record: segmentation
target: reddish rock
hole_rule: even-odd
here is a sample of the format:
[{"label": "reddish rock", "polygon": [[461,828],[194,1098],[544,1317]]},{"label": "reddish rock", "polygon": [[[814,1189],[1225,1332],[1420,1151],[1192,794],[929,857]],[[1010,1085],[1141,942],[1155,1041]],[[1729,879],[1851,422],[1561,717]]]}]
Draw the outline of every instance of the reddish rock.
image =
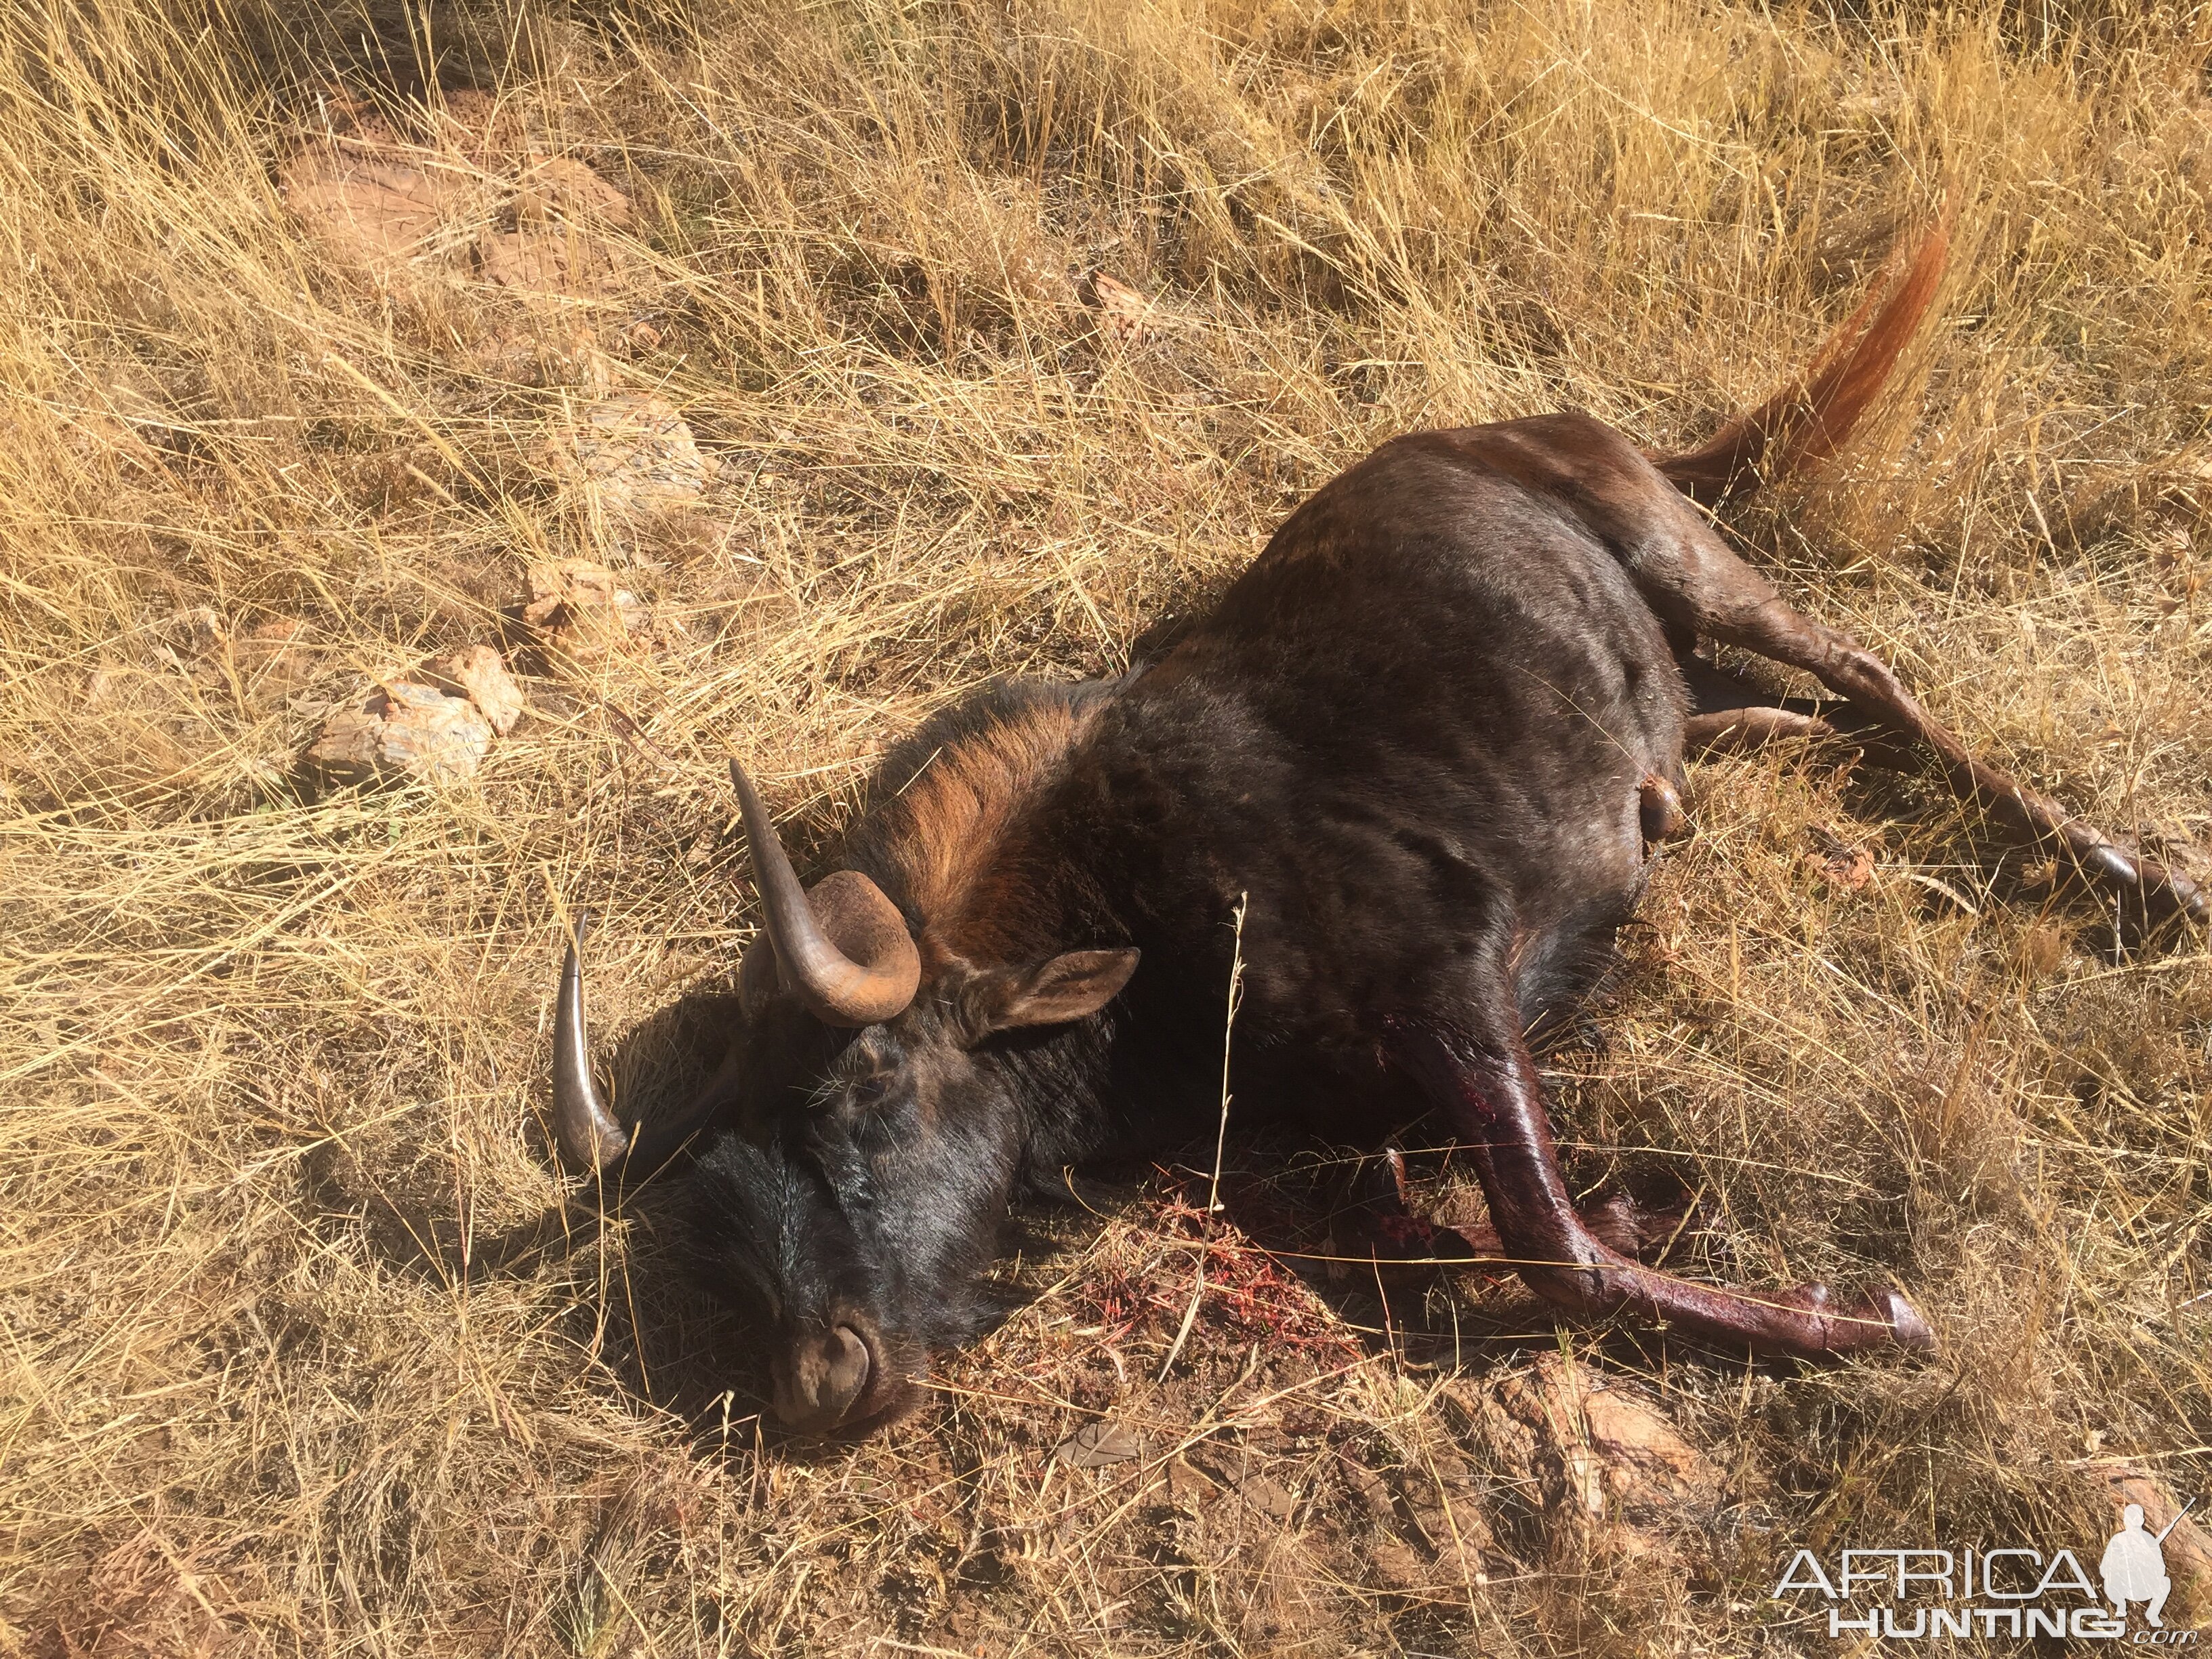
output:
[{"label": "reddish rock", "polygon": [[1679,1431],[1659,1407],[1632,1385],[1590,1367],[1546,1354],[1528,1373],[1504,1377],[1472,1407],[1506,1467],[1525,1470],[1547,1515],[1580,1528],[1603,1528],[1613,1543],[1626,1555],[1648,1555],[1665,1550],[1666,1540],[1642,1529],[1711,1511],[1723,1485],[1719,1472]]},{"label": "reddish rock", "polygon": [[328,787],[404,778],[448,784],[465,780],[478,769],[494,737],[490,722],[468,697],[450,696],[434,688],[402,682],[377,689],[360,706],[335,714],[306,757],[306,768]]},{"label": "reddish rock", "polygon": [[1158,328],[1164,318],[1157,302],[1126,283],[1103,272],[1091,278],[1090,295],[1099,313],[1100,325],[1103,332],[1123,343],[1134,344]]},{"label": "reddish rock", "polygon": [[333,255],[385,281],[438,250],[439,233],[460,207],[465,193],[453,173],[424,167],[381,146],[315,146],[295,155],[279,171],[279,191],[303,227]]},{"label": "reddish rock", "polygon": [[2165,1534],[2162,1550],[2167,1572],[2178,1584],[2190,1584],[2197,1597],[2212,1597],[2212,1534],[2191,1516],[2182,1516],[2182,1507],[2150,1474],[2137,1468],[2123,1466],[2103,1470],[2102,1478],[2116,1517],[2129,1504],[2142,1505],[2145,1528],[2153,1534]]},{"label": "reddish rock", "polygon": [[627,283],[631,266],[612,245],[589,234],[556,224],[484,234],[475,244],[478,269],[484,282],[525,296],[583,301],[605,300],[617,293]]},{"label": "reddish rock", "polygon": [[510,733],[525,707],[524,695],[507,671],[499,652],[489,645],[476,644],[441,659],[434,666],[441,690],[453,695],[452,687],[473,702],[499,736]]},{"label": "reddish rock", "polygon": [[446,784],[464,781],[477,772],[495,737],[511,731],[523,708],[523,696],[495,648],[477,644],[375,688],[359,703],[333,714],[304,757],[304,769],[327,787],[409,778]]},{"label": "reddish rock", "polygon": [[531,567],[530,595],[521,617],[553,652],[580,663],[592,661],[623,646],[648,625],[644,611],[635,595],[618,586],[611,570],[588,560],[570,559]]},{"label": "reddish rock", "polygon": [[486,232],[476,243],[478,268],[485,282],[518,293],[541,298],[591,301],[608,299],[632,283],[639,274],[635,259],[605,230],[628,228],[632,218],[629,201],[623,192],[577,158],[532,154],[516,180],[510,203],[515,218],[514,229]]},{"label": "reddish rock", "polygon": [[514,204],[519,222],[529,223],[560,217],[593,220],[620,228],[628,228],[632,216],[630,203],[623,192],[578,158],[534,154],[518,182]]},{"label": "reddish rock", "polygon": [[1876,865],[1871,851],[1842,838],[1826,825],[1811,825],[1809,833],[1819,852],[1808,860],[1830,884],[1843,890],[1856,892],[1862,890],[1873,880]]},{"label": "reddish rock", "polygon": [[430,687],[401,684],[386,689],[381,756],[386,766],[435,782],[458,781],[474,775],[488,751],[492,736],[491,723],[470,699],[452,697]]},{"label": "reddish rock", "polygon": [[301,146],[278,169],[279,193],[304,228],[335,258],[386,283],[412,270],[450,276],[474,276],[498,288],[535,299],[604,301],[642,274],[639,261],[611,234],[628,228],[633,216],[628,198],[580,159],[529,150],[491,110],[465,104],[468,120],[449,106],[437,143],[406,143],[380,118],[349,121],[347,137],[318,136]]}]

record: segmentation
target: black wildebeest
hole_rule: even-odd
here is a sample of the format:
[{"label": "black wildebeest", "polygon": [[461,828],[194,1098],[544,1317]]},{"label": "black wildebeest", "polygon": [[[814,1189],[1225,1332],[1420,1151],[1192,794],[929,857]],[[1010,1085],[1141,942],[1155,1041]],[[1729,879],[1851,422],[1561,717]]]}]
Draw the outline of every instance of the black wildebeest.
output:
[{"label": "black wildebeest", "polygon": [[1920,745],[1960,790],[2152,915],[2205,912],[2198,892],[1970,756],[1867,650],[1789,607],[1694,507],[1831,452],[1874,399],[1931,302],[1945,258],[1940,228],[1827,346],[1807,377],[1691,453],[1654,459],[1595,419],[1568,413],[1388,442],[1300,505],[1212,613],[1156,662],[1109,684],[1000,684],[938,715],[888,756],[831,871],[803,890],[755,789],[732,767],[766,920],[738,974],[739,1023],[721,1068],[688,1109],[625,1129],[593,1089],[573,940],[558,1006],[554,1099],[563,1152],[584,1166],[655,1164],[690,1137],[709,1270],[771,1322],[775,1407],[793,1426],[855,1428],[896,1411],[930,1351],[970,1337],[992,1311],[980,1285],[1012,1197],[1099,1154],[1186,1141],[1214,1121],[1234,906],[1247,895],[1245,994],[1232,1044],[1238,1100],[1324,1111],[1339,1129],[1376,1135],[1434,1107],[1470,1149],[1504,1255],[1541,1296],[1583,1316],[1626,1310],[1737,1349],[1808,1357],[1931,1341],[1926,1324],[1894,1291],[1845,1305],[1818,1285],[1749,1295],[1666,1275],[1608,1246],[1564,1187],[1525,1034],[1589,986],[1644,887],[1649,846],[1677,828],[1685,750],[1826,730],[1818,716],[1774,706],[1692,654],[1700,638],[1742,647],[1816,675],[1856,719]]}]

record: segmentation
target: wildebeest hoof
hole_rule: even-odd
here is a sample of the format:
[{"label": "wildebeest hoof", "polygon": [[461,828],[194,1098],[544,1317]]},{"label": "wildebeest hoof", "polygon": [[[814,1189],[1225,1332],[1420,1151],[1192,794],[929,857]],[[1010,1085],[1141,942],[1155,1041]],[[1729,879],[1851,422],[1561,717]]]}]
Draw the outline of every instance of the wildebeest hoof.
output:
[{"label": "wildebeest hoof", "polygon": [[1778,1307],[1808,1316],[1801,1358],[1814,1353],[1841,1356],[1895,1347],[1913,1354],[1931,1354],[1937,1346],[1931,1328],[1902,1294],[1889,1288],[1839,1306],[1826,1285],[1814,1284],[1771,1297]]},{"label": "wildebeest hoof", "polygon": [[1936,1349],[1936,1340],[1931,1328],[1900,1291],[1890,1288],[1871,1298],[1876,1310],[1887,1317],[1893,1343],[1909,1352],[1931,1356]]},{"label": "wildebeest hoof", "polygon": [[1827,1314],[1835,1334],[1831,1338],[1833,1351],[1843,1353],[1893,1346],[1905,1352],[1923,1355],[1932,1354],[1937,1346],[1932,1329],[1902,1294],[1893,1288],[1878,1291]]}]

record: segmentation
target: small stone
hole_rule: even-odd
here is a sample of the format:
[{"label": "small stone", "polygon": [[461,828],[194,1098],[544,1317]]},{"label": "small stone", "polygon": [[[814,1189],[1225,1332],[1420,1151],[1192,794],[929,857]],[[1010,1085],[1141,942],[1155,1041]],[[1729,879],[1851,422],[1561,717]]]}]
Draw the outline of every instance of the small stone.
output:
[{"label": "small stone", "polygon": [[1124,344],[1136,344],[1165,319],[1157,302],[1123,282],[1101,271],[1090,280],[1091,296],[1099,313],[1102,330]]},{"label": "small stone", "polygon": [[2147,1471],[2124,1465],[2104,1471],[2103,1479],[2116,1515],[2130,1504],[2143,1508],[2145,1528],[2155,1536],[2163,1534],[2162,1553],[2169,1575],[2179,1582],[2191,1584],[2198,1595],[2212,1595],[2212,1532],[2198,1525]]},{"label": "small stone", "polygon": [[453,178],[391,156],[320,146],[299,151],[279,171],[280,194],[303,227],[332,254],[386,280],[434,251],[440,229],[456,206],[459,193]]},{"label": "small stone", "polygon": [[556,468],[589,492],[602,512],[624,518],[694,501],[704,493],[715,469],[698,447],[693,431],[672,404],[657,397],[621,393],[585,405],[575,425],[555,441]]},{"label": "small stone", "polygon": [[1054,1456],[1073,1467],[1087,1469],[1109,1466],[1142,1456],[1147,1449],[1142,1438],[1125,1427],[1104,1419],[1085,1425],[1056,1448]]},{"label": "small stone", "polygon": [[381,757],[381,739],[385,722],[382,702],[379,701],[374,705],[343,709],[331,715],[305,757],[305,765],[327,785],[335,787],[371,781],[377,775]]},{"label": "small stone", "polygon": [[[1493,1398],[1519,1432],[1504,1437],[1525,1459],[1547,1510],[1588,1521],[1656,1522],[1682,1518],[1717,1500],[1722,1482],[1718,1473],[1656,1405],[1632,1388],[1592,1370],[1547,1354],[1525,1375],[1507,1376],[1494,1386]],[[1622,1539],[1633,1552],[1643,1540]]]},{"label": "small stone", "polygon": [[470,699],[452,697],[430,687],[401,684],[386,688],[381,756],[386,766],[434,782],[456,782],[474,775],[489,750],[492,736],[491,723]]},{"label": "small stone", "polygon": [[440,784],[463,781],[478,770],[494,738],[491,722],[468,696],[449,695],[431,686],[399,682],[375,689],[360,705],[334,714],[305,757],[306,769],[328,787],[411,778]]},{"label": "small stone", "polygon": [[641,264],[614,233],[627,228],[634,217],[628,197],[580,159],[526,149],[512,122],[502,121],[496,107],[459,95],[448,100],[434,143],[408,143],[381,118],[358,119],[325,100],[325,125],[283,162],[278,172],[279,193],[302,227],[338,259],[386,283],[410,270],[452,278],[474,274],[493,286],[535,300],[603,303],[642,272]]},{"label": "small stone", "polygon": [[1299,1504],[1296,1494],[1266,1474],[1255,1471],[1236,1482],[1236,1490],[1244,1501],[1268,1519],[1279,1524],[1289,1524]]},{"label": "small stone", "polygon": [[1298,1497],[1256,1464],[1250,1452],[1210,1445],[1188,1454],[1189,1462],[1218,1485],[1234,1492],[1245,1503],[1277,1523],[1287,1524],[1298,1506]]},{"label": "small stone", "polygon": [[522,611],[522,619],[553,650],[579,662],[589,662],[623,645],[648,625],[643,607],[633,594],[617,586],[612,571],[589,560],[568,559],[530,568],[530,598]]},{"label": "small stone", "polygon": [[486,233],[476,244],[479,272],[486,283],[526,296],[599,301],[611,297],[626,284],[629,265],[610,242],[577,228],[555,223],[522,226],[513,231]]},{"label": "small stone", "polygon": [[478,643],[439,660],[431,671],[436,678],[446,682],[438,688],[453,696],[453,687],[472,701],[499,736],[511,732],[525,706],[524,696],[506,667],[498,650],[490,646]]},{"label": "small stone", "polygon": [[617,228],[628,228],[632,218],[631,205],[627,196],[585,162],[574,157],[534,155],[518,182],[515,206],[519,220],[532,222],[562,216],[593,220]]},{"label": "small stone", "polygon": [[1832,886],[1850,893],[1863,890],[1873,879],[1876,865],[1871,851],[1841,837],[1826,825],[1813,824],[1808,831],[1818,850],[1815,861],[1818,871]]}]

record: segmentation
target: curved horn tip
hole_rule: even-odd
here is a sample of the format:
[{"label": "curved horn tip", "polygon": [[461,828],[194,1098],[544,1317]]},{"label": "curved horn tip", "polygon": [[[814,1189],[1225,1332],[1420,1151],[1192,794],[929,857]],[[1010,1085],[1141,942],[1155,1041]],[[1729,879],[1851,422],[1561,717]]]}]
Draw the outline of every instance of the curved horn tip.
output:
[{"label": "curved horn tip", "polygon": [[802,887],[767,811],[738,762],[732,757],[729,764],[745,829],[754,878],[763,902],[763,921],[784,984],[797,992],[811,1012],[826,1024],[854,1028],[890,1018],[908,1006],[918,988],[921,968],[918,949],[898,909],[866,874],[857,872],[833,872],[811,892]]},{"label": "curved horn tip", "polygon": [[553,1098],[556,1138],[565,1160],[580,1170],[596,1171],[625,1155],[631,1139],[602,1101],[592,1074],[587,1026],[583,1001],[579,943],[588,913],[581,913],[565,947],[556,1000],[554,1040]]}]

